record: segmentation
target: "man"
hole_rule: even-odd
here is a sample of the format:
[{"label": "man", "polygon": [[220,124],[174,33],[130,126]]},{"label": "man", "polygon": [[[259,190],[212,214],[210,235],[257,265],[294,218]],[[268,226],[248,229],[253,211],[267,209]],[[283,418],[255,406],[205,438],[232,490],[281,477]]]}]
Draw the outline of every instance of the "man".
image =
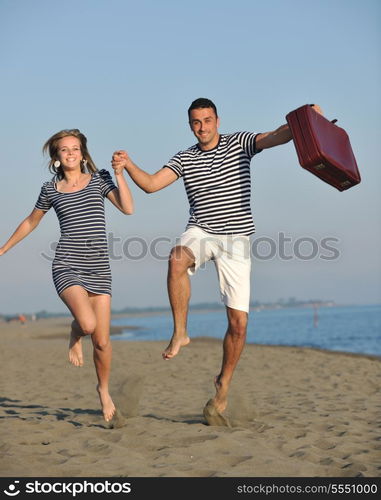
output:
[{"label": "man", "polygon": [[227,399],[230,383],[245,343],[250,299],[250,246],[249,235],[255,231],[250,204],[250,162],[252,157],[261,150],[287,143],[292,138],[288,125],[283,125],[273,131],[259,134],[244,132],[220,135],[218,129],[220,123],[216,107],[210,99],[200,98],[193,101],[188,110],[189,125],[197,140],[197,144],[176,154],[166,165],[154,174],[147,173],[134,164],[125,151],[116,151],[113,156],[112,166],[122,165],[136,184],[148,194],[162,189],[183,177],[190,206],[190,216],[186,231],[181,235],[179,243],[172,249],[169,260],[167,285],[174,325],[174,331],[169,344],[163,353],[163,358],[167,360],[178,354],[179,350],[190,342],[186,327],[190,294],[190,275],[208,260],[213,260],[217,270],[222,300],[226,306],[228,326],[223,343],[223,356],[221,369],[214,381],[216,392],[215,397],[207,403],[203,413],[210,424],[229,425],[223,413],[227,406]]}]

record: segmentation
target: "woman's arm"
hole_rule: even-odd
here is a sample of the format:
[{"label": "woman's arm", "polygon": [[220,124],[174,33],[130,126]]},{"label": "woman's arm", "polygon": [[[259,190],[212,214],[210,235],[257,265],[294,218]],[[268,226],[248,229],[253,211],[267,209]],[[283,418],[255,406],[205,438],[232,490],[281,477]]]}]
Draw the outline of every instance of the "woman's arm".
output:
[{"label": "woman's arm", "polygon": [[116,167],[115,165],[114,169],[116,182],[118,187],[117,189],[113,189],[107,196],[110,201],[123,213],[127,215],[133,214],[134,210],[134,206],[132,194],[126,181],[123,174],[124,170],[122,167]]},{"label": "woman's arm", "polygon": [[6,253],[10,249],[31,233],[38,225],[46,212],[42,210],[35,208],[28,217],[27,217],[22,221],[6,243],[0,248],[0,256]]},{"label": "woman's arm", "polygon": [[176,181],[179,177],[169,168],[162,168],[154,174],[149,174],[137,166],[130,158],[126,151],[122,150],[114,152],[112,159],[112,167],[115,169],[121,167],[126,169],[129,175],[136,185],[147,193],[153,193],[166,187]]}]

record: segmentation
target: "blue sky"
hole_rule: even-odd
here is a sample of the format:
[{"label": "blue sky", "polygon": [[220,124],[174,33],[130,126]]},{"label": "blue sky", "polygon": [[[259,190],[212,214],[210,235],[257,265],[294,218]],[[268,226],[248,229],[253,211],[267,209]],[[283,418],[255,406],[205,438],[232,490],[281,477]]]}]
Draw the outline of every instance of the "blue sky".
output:
[{"label": "blue sky", "polygon": [[[136,163],[149,172],[157,171],[172,155],[196,142],[188,127],[186,111],[193,98],[210,97],[217,105],[221,120],[220,132],[271,130],[285,122],[285,114],[303,104],[318,102],[329,119],[335,119],[348,132],[362,177],[362,183],[342,194],[299,167],[293,142],[262,153],[252,160],[253,184],[253,207],[258,255],[253,259],[252,300],[274,301],[282,297],[333,299],[340,303],[381,303],[381,213],[379,152],[381,116],[380,88],[381,4],[378,0],[267,1],[179,1],[80,0],[63,2],[43,0],[0,0],[1,115],[2,119],[0,178],[2,186],[0,232],[3,243],[34,206],[42,182],[50,178],[41,149],[47,138],[62,128],[79,128],[86,134],[91,154],[99,168],[110,168],[110,156],[115,149],[126,148]],[[166,284],[166,255],[176,237],[184,230],[189,208],[181,179],[161,192],[148,196],[132,184],[137,213],[127,218],[107,204],[107,225],[114,239],[112,267],[114,307],[167,305]],[[65,311],[64,306],[54,292],[50,268],[51,244],[59,238],[57,218],[52,210],[33,234],[0,259],[1,287],[0,312]],[[219,301],[217,278],[212,264],[192,278],[192,302]],[[287,255],[296,246],[304,256],[313,254],[309,238],[319,243],[318,256],[308,259],[265,258],[271,249],[266,242],[269,237],[279,248],[280,233],[288,238]],[[333,237],[340,257],[332,260],[322,260],[321,240]],[[144,250],[156,241],[159,258]],[[122,254],[123,246],[134,258]]]}]

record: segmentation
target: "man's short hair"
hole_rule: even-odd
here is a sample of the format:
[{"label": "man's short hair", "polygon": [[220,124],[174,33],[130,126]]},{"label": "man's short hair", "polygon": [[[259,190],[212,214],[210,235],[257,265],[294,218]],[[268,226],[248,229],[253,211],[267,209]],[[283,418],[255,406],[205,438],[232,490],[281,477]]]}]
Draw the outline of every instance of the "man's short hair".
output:
[{"label": "man's short hair", "polygon": [[216,105],[209,99],[205,98],[198,98],[192,102],[188,110],[188,117],[190,121],[190,116],[191,110],[196,109],[208,108],[212,108],[214,110],[216,117],[218,117]]}]

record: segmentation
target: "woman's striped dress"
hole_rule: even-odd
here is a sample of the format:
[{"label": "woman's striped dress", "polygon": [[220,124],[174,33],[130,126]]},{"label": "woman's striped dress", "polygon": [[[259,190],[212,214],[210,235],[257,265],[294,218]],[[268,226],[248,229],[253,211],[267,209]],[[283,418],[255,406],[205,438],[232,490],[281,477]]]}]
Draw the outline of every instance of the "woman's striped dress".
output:
[{"label": "woman's striped dress", "polygon": [[111,294],[111,272],[109,262],[105,220],[104,199],[110,191],[116,188],[108,171],[101,170],[93,174],[88,185],[79,191],[70,193],[62,193],[56,190],[54,180],[44,183],[35,207],[46,212],[53,206],[59,221],[61,236],[56,249],[52,267],[54,285],[59,295],[69,286],[78,285],[95,294]]}]

